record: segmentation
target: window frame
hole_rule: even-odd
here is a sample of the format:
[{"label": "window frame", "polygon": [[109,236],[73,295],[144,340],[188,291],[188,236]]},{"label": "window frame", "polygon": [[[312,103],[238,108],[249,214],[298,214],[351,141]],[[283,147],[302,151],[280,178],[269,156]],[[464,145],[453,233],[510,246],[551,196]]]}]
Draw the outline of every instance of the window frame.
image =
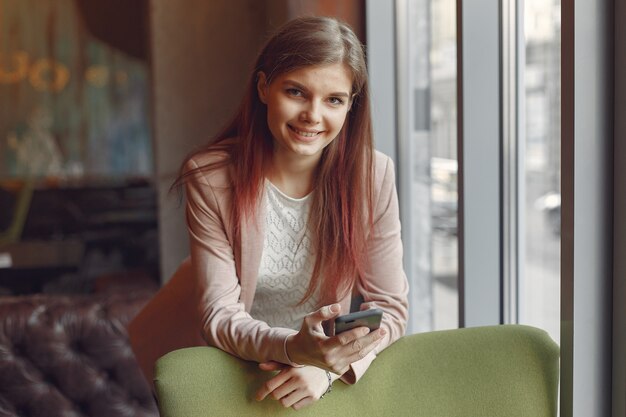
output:
[{"label": "window frame", "polygon": [[562,238],[561,243],[561,416],[611,415],[611,374],[613,255],[613,97],[614,93],[613,72],[612,28],[613,0],[589,0],[577,2],[562,2],[561,9],[562,28],[561,73],[562,80],[561,147]]},{"label": "window frame", "polygon": [[502,148],[502,129],[501,10],[499,0],[476,0],[471,2],[457,0],[458,108],[459,209],[459,319],[460,327],[500,324],[504,322],[503,287],[503,273]]},{"label": "window frame", "polygon": [[[626,352],[626,289],[626,224],[626,216],[619,216],[618,213],[626,213],[626,158],[626,120],[623,116],[626,112],[626,77],[614,77],[615,89],[614,130],[614,185],[613,189],[614,201],[614,238],[613,257],[614,261],[613,272],[613,330],[612,398],[613,417],[626,417],[626,356],[622,353]],[[626,74],[626,29],[621,21],[626,14],[626,1],[615,1],[614,26],[614,74]]]}]

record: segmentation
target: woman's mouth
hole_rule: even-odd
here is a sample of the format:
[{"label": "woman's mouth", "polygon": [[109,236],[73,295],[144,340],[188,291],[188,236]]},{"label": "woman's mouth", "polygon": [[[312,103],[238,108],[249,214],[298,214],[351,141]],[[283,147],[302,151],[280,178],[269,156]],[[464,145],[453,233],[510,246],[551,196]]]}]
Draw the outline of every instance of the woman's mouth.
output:
[{"label": "woman's mouth", "polygon": [[303,137],[310,138],[314,137],[320,134],[322,132],[318,131],[308,131],[300,130],[294,127],[295,126],[288,125],[289,129],[291,130],[298,135]]}]

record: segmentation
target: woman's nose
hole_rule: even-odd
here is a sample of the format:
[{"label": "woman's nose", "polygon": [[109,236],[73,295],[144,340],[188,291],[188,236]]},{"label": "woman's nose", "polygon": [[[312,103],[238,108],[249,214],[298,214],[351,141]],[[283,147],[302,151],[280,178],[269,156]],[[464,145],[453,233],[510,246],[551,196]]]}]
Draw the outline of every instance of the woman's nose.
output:
[{"label": "woman's nose", "polygon": [[306,122],[310,124],[318,124],[321,120],[321,111],[320,104],[316,101],[310,101],[306,107],[303,110],[300,116],[301,117],[301,121]]}]

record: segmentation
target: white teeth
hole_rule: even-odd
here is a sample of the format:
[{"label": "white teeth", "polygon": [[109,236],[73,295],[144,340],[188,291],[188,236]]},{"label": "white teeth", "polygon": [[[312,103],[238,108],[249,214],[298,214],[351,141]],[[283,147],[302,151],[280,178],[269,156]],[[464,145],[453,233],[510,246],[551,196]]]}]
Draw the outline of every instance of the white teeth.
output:
[{"label": "white teeth", "polygon": [[292,130],[299,135],[306,137],[311,137],[315,136],[320,132],[308,132],[300,131],[297,129],[293,127],[292,126]]}]

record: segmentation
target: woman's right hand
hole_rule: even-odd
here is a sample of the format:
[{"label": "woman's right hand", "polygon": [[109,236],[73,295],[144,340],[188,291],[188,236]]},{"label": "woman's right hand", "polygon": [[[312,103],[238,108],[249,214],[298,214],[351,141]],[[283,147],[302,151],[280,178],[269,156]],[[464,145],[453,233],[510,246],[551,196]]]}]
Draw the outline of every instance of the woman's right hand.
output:
[{"label": "woman's right hand", "polygon": [[366,327],[359,327],[342,333],[338,335],[329,337],[325,335],[322,326],[322,322],[337,317],[341,311],[340,304],[332,304],[321,308],[315,312],[309,314],[304,318],[302,326],[298,333],[288,338],[286,343],[287,353],[292,362],[302,365],[311,365],[341,375],[348,371],[350,364],[363,358],[375,348],[387,332],[382,328],[372,332]]}]

